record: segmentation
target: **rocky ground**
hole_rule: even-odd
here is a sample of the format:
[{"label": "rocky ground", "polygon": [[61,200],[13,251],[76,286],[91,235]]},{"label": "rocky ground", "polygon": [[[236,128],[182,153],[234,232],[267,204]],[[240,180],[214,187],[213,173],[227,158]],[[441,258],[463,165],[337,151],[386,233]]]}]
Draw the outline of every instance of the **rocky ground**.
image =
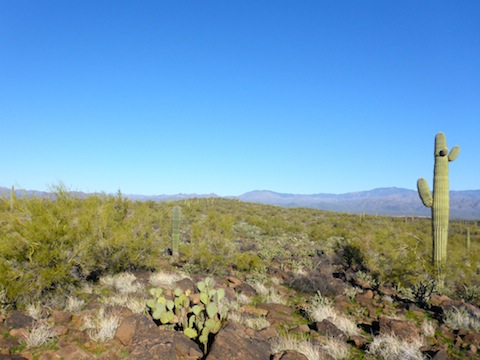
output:
[{"label": "rocky ground", "polygon": [[[383,358],[402,359],[480,359],[480,333],[467,323],[462,328],[444,320],[447,312],[456,309],[475,325],[480,318],[480,310],[476,306],[441,295],[425,296],[425,303],[408,300],[392,288],[375,286],[340,266],[294,274],[273,269],[268,272],[268,285],[258,286],[259,282],[233,272],[230,276],[215,278],[216,287],[225,289],[225,300],[231,306],[230,314],[224,316],[224,326],[211,340],[206,355],[202,346],[182,333],[154,323],[142,302],[148,295],[147,289],[152,286],[150,273],[130,274],[131,291],[123,291],[131,300],[105,302],[122,293],[111,278],[108,286],[108,280],[85,293],[81,306],[37,306],[24,311],[4,310],[0,316],[0,359],[78,360],[83,359],[182,359],[186,360],[255,359],[295,360],[314,359],[379,359]],[[196,283],[200,277],[179,277],[164,288],[197,291]],[[109,335],[100,333],[108,329],[94,325],[99,313],[116,315]],[[311,315],[314,306],[335,311],[315,319]],[[330,293],[328,298],[314,297],[319,284],[324,284],[322,290]],[[405,346],[418,343],[417,352],[408,353]],[[133,305],[134,293],[147,294]],[[35,341],[35,336],[46,339]],[[398,343],[398,349],[394,349],[394,342]],[[354,323],[352,329],[346,325]]]}]

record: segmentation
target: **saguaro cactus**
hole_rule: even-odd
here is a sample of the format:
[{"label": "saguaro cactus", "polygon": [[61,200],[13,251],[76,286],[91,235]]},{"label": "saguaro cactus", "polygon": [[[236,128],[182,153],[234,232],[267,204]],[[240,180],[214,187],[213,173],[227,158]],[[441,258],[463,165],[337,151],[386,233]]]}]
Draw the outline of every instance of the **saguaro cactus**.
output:
[{"label": "saguaro cactus", "polygon": [[467,235],[466,233],[467,239],[466,238],[467,242],[467,252],[470,251],[470,246],[471,242],[470,239],[471,241],[470,236],[470,229],[471,228],[467,227]]},{"label": "saguaro cactus", "polygon": [[181,209],[178,205],[173,208],[172,219],[172,255],[176,257],[179,255],[180,230],[181,213]]},{"label": "saguaro cactus", "polygon": [[432,214],[433,253],[432,255],[433,263],[437,270],[441,272],[446,262],[447,254],[447,246],[449,219],[449,192],[448,163],[455,160],[459,153],[460,149],[457,145],[449,152],[447,147],[445,134],[438,132],[435,138],[435,146],[434,157],[435,161],[434,168],[433,191],[433,196],[425,179],[421,178],[417,181],[417,186],[419,195],[424,205],[431,208]]}]

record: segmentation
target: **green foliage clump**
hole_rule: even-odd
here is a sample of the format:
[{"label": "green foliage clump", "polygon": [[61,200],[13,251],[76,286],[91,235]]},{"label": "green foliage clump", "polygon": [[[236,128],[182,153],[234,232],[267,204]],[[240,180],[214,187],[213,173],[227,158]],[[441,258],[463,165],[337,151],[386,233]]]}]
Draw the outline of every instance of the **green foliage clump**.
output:
[{"label": "green foliage clump", "polygon": [[181,331],[190,338],[202,344],[204,349],[204,353],[207,353],[209,340],[211,336],[219,331],[222,325],[222,321],[219,308],[220,302],[224,297],[225,293],[222,288],[216,289],[213,288],[213,279],[208,277],[204,281],[197,282],[197,288],[199,292],[198,301],[192,295],[190,290],[183,291],[178,288],[174,291],[174,295],[173,300],[165,297],[161,288],[154,288],[149,291],[153,298],[147,301],[147,305],[150,309],[153,318],[164,325],[171,325],[176,331]]},{"label": "green foliage clump", "polygon": [[153,257],[158,256],[159,252],[151,226],[148,222],[148,217],[143,217],[144,208],[140,206],[133,209],[129,200],[120,196],[91,196],[84,199],[75,198],[62,187],[58,187],[54,195],[55,199],[17,199],[14,211],[1,211],[0,219],[0,288],[4,290],[10,303],[15,304],[36,300],[53,291],[65,291],[85,280],[95,278],[105,273],[112,273],[141,268],[149,268],[154,264]]},{"label": "green foliage clump", "polygon": [[248,252],[243,252],[234,254],[233,259],[233,264],[236,269],[243,272],[250,272],[260,270],[263,266],[263,260],[255,253],[250,251]]}]

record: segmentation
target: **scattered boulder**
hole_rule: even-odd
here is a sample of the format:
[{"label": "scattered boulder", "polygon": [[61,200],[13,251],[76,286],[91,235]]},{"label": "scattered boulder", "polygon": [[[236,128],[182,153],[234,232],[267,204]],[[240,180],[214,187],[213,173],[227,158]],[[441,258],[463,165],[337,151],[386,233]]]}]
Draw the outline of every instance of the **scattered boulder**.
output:
[{"label": "scattered boulder", "polygon": [[257,295],[257,293],[255,289],[253,287],[246,283],[243,283],[234,287],[235,292],[242,294],[249,297],[253,297]]},{"label": "scattered boulder", "polygon": [[465,334],[464,341],[474,345],[478,348],[480,345],[480,333],[476,332],[478,333],[470,333],[466,335]]},{"label": "scattered boulder", "polygon": [[116,331],[115,338],[119,340],[123,345],[128,346],[131,344],[136,331],[138,316],[132,315],[123,319],[120,324]]},{"label": "scattered boulder", "polygon": [[284,351],[274,355],[272,360],[308,360],[308,358],[304,355],[296,351],[290,350],[286,351]]},{"label": "scattered boulder", "polygon": [[293,316],[293,310],[289,307],[285,305],[281,304],[271,303],[266,304],[261,304],[257,305],[257,308],[265,310],[268,312],[266,316],[267,319],[273,327],[283,323],[291,324],[296,322]]},{"label": "scattered boulder", "polygon": [[196,285],[194,281],[188,278],[184,278],[184,279],[178,281],[174,283],[173,289],[179,288],[184,292],[187,290],[189,290],[193,292],[196,290]]},{"label": "scattered boulder", "polygon": [[256,332],[248,332],[247,328],[237,323],[230,323],[223,329],[218,332],[215,337],[209,353],[206,358],[208,360],[222,360],[226,359],[233,360],[243,360],[247,359],[252,360],[263,360],[270,359],[270,346],[267,340]]},{"label": "scattered boulder", "polygon": [[325,319],[320,322],[316,322],[315,324],[315,328],[316,330],[319,334],[327,336],[329,338],[334,338],[342,341],[346,341],[348,338],[346,334],[335,326],[332,322],[326,319]]},{"label": "scattered boulder", "polygon": [[0,336],[0,354],[4,354],[8,355],[10,353],[10,349],[20,346],[20,342],[17,338]]},{"label": "scattered boulder", "polygon": [[[186,336],[181,332],[162,330],[155,325],[151,319],[144,315],[133,315],[134,317],[129,320],[135,324],[135,331],[129,347],[131,359],[140,360],[196,360],[203,358],[203,353],[197,344]],[[122,340],[128,341],[128,334]]]},{"label": "scattered boulder", "polygon": [[413,324],[409,321],[404,320],[394,319],[382,316],[379,320],[379,331],[380,335],[388,334],[392,334],[403,340],[410,340],[419,337],[419,329]]},{"label": "scattered boulder", "polygon": [[64,324],[70,322],[72,319],[72,315],[71,313],[67,311],[53,310],[50,319],[56,324]]},{"label": "scattered boulder", "polygon": [[22,312],[16,310],[11,312],[5,320],[5,325],[10,329],[14,329],[27,328],[31,327],[34,322],[35,322],[34,318],[31,317],[22,313]]},{"label": "scattered boulder", "polygon": [[41,359],[42,360],[58,359],[69,360],[86,359],[84,360],[94,359],[94,356],[90,354],[86,351],[72,344],[67,344],[62,347],[61,346],[59,350],[46,352]]},{"label": "scattered boulder", "polygon": [[355,346],[355,348],[362,350],[365,350],[367,347],[368,342],[366,338],[364,336],[358,335],[353,335],[349,337],[349,342]]}]

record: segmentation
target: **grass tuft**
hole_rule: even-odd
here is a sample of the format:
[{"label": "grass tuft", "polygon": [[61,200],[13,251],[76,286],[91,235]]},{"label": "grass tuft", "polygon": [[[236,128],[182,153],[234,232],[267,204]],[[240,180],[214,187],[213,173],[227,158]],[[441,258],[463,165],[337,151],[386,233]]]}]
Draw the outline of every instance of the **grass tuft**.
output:
[{"label": "grass tuft", "polygon": [[65,306],[65,310],[70,312],[73,313],[80,311],[84,307],[85,303],[85,301],[76,297],[72,296],[68,296]]},{"label": "grass tuft", "polygon": [[97,342],[105,342],[113,338],[118,327],[120,323],[120,318],[117,314],[111,313],[107,313],[104,308],[100,308],[95,316],[88,316],[84,319],[83,330],[88,330],[88,333],[91,339]]},{"label": "grass tuft", "polygon": [[154,287],[170,287],[175,283],[183,279],[188,278],[188,276],[180,273],[176,273],[166,272],[157,271],[157,272],[151,274],[149,278],[149,283]]},{"label": "grass tuft", "polygon": [[127,272],[121,273],[114,276],[106,276],[101,278],[100,281],[101,284],[112,287],[118,292],[122,294],[128,294],[138,292],[143,289],[142,285],[136,281],[137,279],[135,275]]},{"label": "grass tuft", "polygon": [[255,281],[251,283],[251,285],[255,290],[259,296],[263,299],[263,301],[267,303],[271,303],[286,304],[286,299],[279,294],[273,287],[268,287],[263,284],[263,283],[256,281]]},{"label": "grass tuft", "polygon": [[264,317],[247,316],[236,311],[233,311],[228,314],[227,320],[239,323],[247,327],[257,331],[267,328],[271,325],[269,321]]},{"label": "grass tuft", "polygon": [[292,350],[304,355],[309,360],[314,360],[333,359],[346,359],[349,355],[349,351],[346,344],[333,339],[328,339],[324,345],[317,345],[307,340],[296,339],[290,336],[285,337],[276,337],[272,339],[270,343],[272,352],[274,353],[278,353],[283,351]]},{"label": "grass tuft", "polygon": [[444,312],[444,321],[446,325],[453,329],[462,329],[471,330],[476,332],[480,332],[480,312],[475,312],[465,307],[458,308],[453,308]]},{"label": "grass tuft", "polygon": [[27,336],[25,342],[28,347],[38,347],[43,345],[47,343],[52,340],[55,336],[51,330],[51,325],[44,321],[37,321],[32,327],[29,331]]},{"label": "grass tuft", "polygon": [[320,322],[326,319],[330,321],[340,330],[344,332],[347,336],[358,335],[360,332],[355,322],[344,316],[337,314],[332,304],[331,300],[324,297],[319,293],[317,293],[312,301],[311,307],[307,308],[306,312],[310,319],[314,321]]},{"label": "grass tuft", "polygon": [[416,338],[408,341],[402,340],[395,336],[391,335],[381,335],[374,338],[373,342],[369,346],[369,353],[384,360],[421,360],[424,358],[419,348],[423,345],[423,340],[420,338]]}]

